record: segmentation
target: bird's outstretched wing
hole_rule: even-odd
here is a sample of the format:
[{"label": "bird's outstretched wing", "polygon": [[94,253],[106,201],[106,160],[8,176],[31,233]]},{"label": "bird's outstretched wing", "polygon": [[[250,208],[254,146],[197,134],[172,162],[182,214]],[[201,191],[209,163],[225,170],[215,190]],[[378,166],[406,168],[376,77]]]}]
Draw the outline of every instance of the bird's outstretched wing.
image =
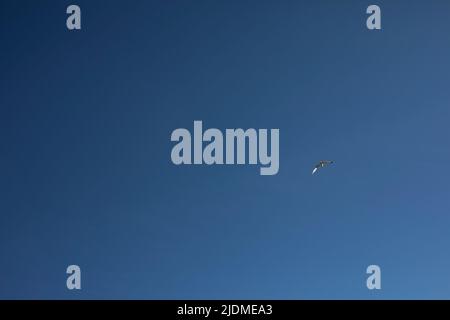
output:
[{"label": "bird's outstretched wing", "polygon": [[318,164],[316,164],[312,172],[312,175],[314,175],[315,171],[316,173],[319,168],[322,168],[328,165],[333,163],[335,161],[329,160],[320,160]]}]

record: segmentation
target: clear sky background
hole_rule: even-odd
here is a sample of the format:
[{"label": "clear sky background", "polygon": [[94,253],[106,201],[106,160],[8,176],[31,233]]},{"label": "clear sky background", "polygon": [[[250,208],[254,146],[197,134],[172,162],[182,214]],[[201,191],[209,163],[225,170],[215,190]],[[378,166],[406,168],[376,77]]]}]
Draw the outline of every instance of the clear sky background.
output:
[{"label": "clear sky background", "polygon": [[[226,1],[25,1],[1,0],[0,5],[0,298],[118,299],[340,299],[450,298],[450,142],[450,1],[273,1],[236,0]],[[177,128],[193,128],[193,120],[202,120],[205,128],[280,128],[280,172],[274,176],[259,176],[259,166],[174,166],[170,159],[170,133]],[[82,31],[66,30],[66,7],[75,2],[82,9]],[[382,9],[382,31],[369,31],[366,27],[366,7],[377,3]],[[74,263],[82,268],[82,291],[66,290],[66,267]],[[374,263],[382,268],[382,291],[366,289],[366,267]],[[333,165],[311,177],[312,166],[321,158],[336,160]]]}]

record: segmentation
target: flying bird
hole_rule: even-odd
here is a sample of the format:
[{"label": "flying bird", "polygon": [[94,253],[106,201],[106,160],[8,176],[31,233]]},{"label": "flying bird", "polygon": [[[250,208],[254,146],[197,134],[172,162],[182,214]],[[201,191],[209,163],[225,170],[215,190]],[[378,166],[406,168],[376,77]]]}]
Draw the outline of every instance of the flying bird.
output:
[{"label": "flying bird", "polygon": [[320,160],[318,164],[316,164],[312,172],[312,175],[319,169],[324,167],[330,164],[334,163],[334,161],[328,160]]}]

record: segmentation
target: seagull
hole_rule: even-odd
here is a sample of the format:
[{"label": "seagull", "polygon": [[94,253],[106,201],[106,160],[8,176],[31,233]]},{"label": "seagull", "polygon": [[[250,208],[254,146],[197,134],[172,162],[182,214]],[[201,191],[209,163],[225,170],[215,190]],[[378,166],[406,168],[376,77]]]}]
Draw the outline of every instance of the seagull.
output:
[{"label": "seagull", "polygon": [[326,166],[327,165],[334,163],[334,161],[328,160],[320,160],[318,164],[316,164],[312,172],[312,176],[319,168],[322,168]]}]

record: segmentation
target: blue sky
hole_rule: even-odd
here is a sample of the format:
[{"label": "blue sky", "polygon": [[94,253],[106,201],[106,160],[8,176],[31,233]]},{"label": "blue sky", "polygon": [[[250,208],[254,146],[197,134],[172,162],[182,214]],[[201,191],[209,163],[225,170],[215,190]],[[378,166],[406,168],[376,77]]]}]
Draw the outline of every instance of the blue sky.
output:
[{"label": "blue sky", "polygon": [[[65,26],[67,1],[2,1],[0,5],[1,77],[0,116],[0,298],[63,299],[407,299],[450,298],[450,233],[449,143],[450,57],[449,24],[450,4],[446,1],[376,1],[382,11],[382,31],[368,31],[365,24],[368,1],[136,1],[75,1],[82,9],[82,31],[69,32]],[[193,128],[193,120],[202,120],[204,128],[280,128],[280,172],[274,176],[260,176],[258,166],[175,166],[170,162],[171,132],[177,128]],[[382,269],[382,291],[369,291],[366,287],[366,266],[377,263]],[[66,266],[77,263],[82,269],[82,291],[66,290]],[[333,165],[311,177],[312,166],[323,157],[335,160]]]}]

